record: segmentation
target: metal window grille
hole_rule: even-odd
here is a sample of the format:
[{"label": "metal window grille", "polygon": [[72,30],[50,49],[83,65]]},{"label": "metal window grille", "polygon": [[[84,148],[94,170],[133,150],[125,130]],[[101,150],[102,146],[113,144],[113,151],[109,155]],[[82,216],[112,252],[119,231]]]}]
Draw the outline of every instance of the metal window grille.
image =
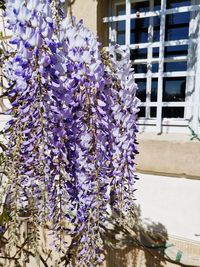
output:
[{"label": "metal window grille", "polygon": [[200,129],[199,123],[200,119],[200,32],[200,0],[121,0],[110,0],[109,7],[109,17],[105,17],[103,21],[108,24],[109,30],[109,44],[118,43],[123,47],[128,46],[131,50],[131,59],[135,69],[135,79],[139,86],[138,95],[142,101],[139,123],[141,128],[145,127],[158,133],[160,133],[166,129],[173,129],[171,131],[186,132],[188,124],[197,134]]}]

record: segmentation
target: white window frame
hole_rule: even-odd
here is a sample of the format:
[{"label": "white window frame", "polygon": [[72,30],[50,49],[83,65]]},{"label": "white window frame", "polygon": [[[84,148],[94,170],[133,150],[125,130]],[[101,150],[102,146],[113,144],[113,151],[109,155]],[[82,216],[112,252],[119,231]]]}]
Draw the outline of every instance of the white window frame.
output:
[{"label": "white window frame", "polygon": [[[153,125],[152,129],[158,133],[162,133],[165,126],[177,126],[176,131],[180,125],[183,130],[182,125],[186,130],[189,123],[196,133],[199,132],[200,102],[200,31],[198,34],[198,38],[190,38],[182,40],[172,41],[165,41],[165,23],[166,15],[181,12],[190,12],[191,16],[189,27],[189,36],[192,36],[198,27],[198,23],[200,20],[200,0],[192,0],[191,6],[187,6],[169,9],[166,9],[166,0],[161,0],[161,10],[153,12],[154,0],[150,0],[150,8],[149,12],[140,12],[140,18],[150,17],[149,31],[153,31],[153,16],[160,16],[161,20],[160,31],[160,42],[153,42],[137,44],[130,44],[131,23],[131,19],[137,18],[137,14],[131,14],[131,3],[136,2],[142,2],[145,0],[116,0],[114,1],[110,0],[110,16],[103,19],[103,23],[108,23],[109,27],[109,45],[116,41],[116,34],[114,22],[122,21],[126,21],[125,32],[126,32],[125,41],[125,45],[122,45],[122,49],[128,46],[130,49],[143,48],[147,48],[147,59],[139,59],[134,61],[134,64],[145,64],[157,63],[159,64],[157,73],[152,73],[150,69],[145,73],[135,74],[135,78],[146,78],[146,92],[147,94],[146,101],[141,104],[146,107],[146,116],[150,115],[150,107],[157,107],[157,114],[156,118],[141,118],[138,122],[139,125]],[[196,49],[195,53],[197,56],[196,64],[191,68],[185,71],[171,72],[164,72],[164,62],[180,62],[187,61],[188,65],[192,58],[185,56],[181,56],[166,58],[164,58],[164,50],[165,46],[169,46],[184,45],[188,45],[188,53],[194,54],[193,46],[196,45]],[[184,102],[162,102],[163,94],[163,77],[186,77],[186,96]],[[185,107],[184,112],[184,118],[176,118],[162,119],[162,106],[171,107]],[[150,102],[151,84],[152,78],[158,78],[157,102]],[[111,11],[114,11],[115,15],[117,6],[125,3],[125,15],[113,16]],[[152,51],[154,47],[159,47],[159,58],[152,58]],[[197,11],[198,13],[195,17],[192,11]]]}]

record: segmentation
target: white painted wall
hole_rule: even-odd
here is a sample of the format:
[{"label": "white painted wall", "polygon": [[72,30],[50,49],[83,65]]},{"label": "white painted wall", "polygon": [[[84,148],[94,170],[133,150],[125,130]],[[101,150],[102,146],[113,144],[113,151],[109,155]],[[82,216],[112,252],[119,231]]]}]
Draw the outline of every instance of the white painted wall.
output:
[{"label": "white painted wall", "polygon": [[149,219],[155,222],[159,222],[163,224],[166,228],[169,235],[173,235],[182,238],[190,239],[194,241],[200,241],[200,236],[196,236],[196,234],[200,234],[200,180],[170,177],[160,176],[145,174],[138,174],[140,180],[136,184],[137,189],[136,193],[137,203],[141,206],[142,216],[143,219]]}]

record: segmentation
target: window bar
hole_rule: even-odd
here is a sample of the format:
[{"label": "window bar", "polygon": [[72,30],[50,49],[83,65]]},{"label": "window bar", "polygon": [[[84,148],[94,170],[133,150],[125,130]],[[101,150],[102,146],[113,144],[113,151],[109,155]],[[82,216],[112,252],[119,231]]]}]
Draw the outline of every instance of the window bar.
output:
[{"label": "window bar", "polygon": [[[109,47],[111,47],[112,43],[113,40],[111,39],[113,38],[112,35],[113,37],[112,30],[112,25],[111,21],[108,22],[109,34]],[[109,16],[112,16],[112,1],[109,1]]]},{"label": "window bar", "polygon": [[[151,95],[152,77],[152,72],[151,68],[152,60],[152,55],[153,49],[150,45],[148,48],[147,55],[147,66],[148,70],[147,73],[147,80],[146,97],[147,106],[146,109],[146,117],[149,118],[150,118],[150,109],[151,109],[149,105],[148,104],[150,103],[151,99]],[[149,44],[153,42],[153,17],[150,17],[149,20],[148,37]],[[154,7],[154,0],[150,0],[150,11],[152,11]]]},{"label": "window bar", "polygon": [[[191,121],[192,115],[192,111],[191,107],[193,102],[192,99],[194,96],[194,90],[195,80],[195,76],[189,75],[189,74],[192,70],[194,73],[195,69],[195,65],[194,63],[195,57],[188,56],[191,55],[195,55],[196,53],[196,44],[193,42],[189,42],[188,47],[187,67],[186,87],[186,94],[185,101],[187,104],[185,108],[184,117],[189,120],[189,124]],[[192,38],[194,38],[195,33],[198,26],[197,16],[197,12],[191,12],[190,15],[189,34],[189,40]],[[196,1],[195,0],[191,0],[193,6],[194,5]]]},{"label": "window bar", "polygon": [[164,60],[164,53],[165,35],[165,23],[166,17],[165,13],[166,7],[166,0],[161,0],[161,14],[160,21],[161,19],[160,30],[160,37],[159,56],[159,69],[158,82],[158,86],[157,105],[158,103],[157,110],[157,120],[156,124],[157,132],[159,135],[162,131],[162,107],[163,89],[163,79],[162,74],[163,76]]},{"label": "window bar", "polygon": [[[199,110],[200,92],[200,30],[198,26],[197,27],[198,31],[198,37],[197,56],[196,70],[195,77],[195,84],[194,101],[193,119],[193,120],[192,127],[193,125],[193,130],[197,133],[198,133],[199,127]],[[198,13],[197,18],[197,24],[198,25],[200,24],[200,13]]]},{"label": "window bar", "polygon": [[132,0],[126,0],[126,30],[125,34],[126,38],[126,45],[128,48],[130,44],[130,40],[131,24],[130,20],[131,12],[131,5],[130,1]]},{"label": "window bar", "polygon": [[[198,43],[196,42],[198,41],[193,38],[189,39],[191,40],[186,39],[178,40],[171,41],[167,41],[163,44],[165,44],[165,46],[170,46],[183,45],[187,45],[191,43]],[[160,42],[154,42],[151,44],[147,43],[135,44],[131,44],[130,47],[134,49],[137,48],[148,48],[149,46],[154,47],[158,47],[160,44]]]},{"label": "window bar", "polygon": [[[164,12],[167,14],[172,14],[188,12],[192,11],[200,11],[200,4],[196,4],[196,5],[185,7],[181,7],[169,9]],[[114,22],[115,21],[121,21],[126,19],[126,15],[122,15],[120,16],[104,17],[103,22],[106,23],[110,21]],[[150,17],[157,16],[162,14],[162,11],[152,11],[148,12],[141,12],[140,14],[140,18]],[[138,18],[136,14],[131,14],[130,17],[132,19]]]}]

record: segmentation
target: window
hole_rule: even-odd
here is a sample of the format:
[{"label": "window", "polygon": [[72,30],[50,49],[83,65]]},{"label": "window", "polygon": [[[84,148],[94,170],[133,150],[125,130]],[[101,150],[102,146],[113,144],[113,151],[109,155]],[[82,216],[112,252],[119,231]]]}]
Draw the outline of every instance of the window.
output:
[{"label": "window", "polygon": [[131,22],[131,38],[130,43],[133,44],[144,43],[148,42],[148,34],[149,18],[144,18],[140,19],[132,19]]},{"label": "window", "polygon": [[174,78],[169,77],[171,78],[164,78],[163,81],[163,100],[164,102],[181,101],[179,102],[185,101],[185,96],[186,82],[186,78],[184,77],[176,78],[172,77]]},{"label": "window", "polygon": [[190,14],[189,12],[185,12],[183,13],[178,13],[166,15],[166,25],[165,27],[166,31],[165,40],[168,41],[175,40],[188,39],[189,28]]},{"label": "window", "polygon": [[124,45],[125,43],[125,21],[120,21],[116,23],[117,37],[117,43],[120,45]]},{"label": "window", "polygon": [[137,93],[137,97],[143,102],[147,101],[146,100],[146,79],[138,79],[137,82],[138,88]]},{"label": "window", "polygon": [[141,2],[133,1],[135,2],[131,3],[131,13],[133,14],[137,12],[148,12],[149,10],[149,5],[148,1],[139,1]]},{"label": "window", "polygon": [[199,24],[200,0],[114,0],[110,0],[110,17],[104,18],[104,22],[108,23],[110,35],[109,39],[111,43],[117,43],[121,45],[130,47],[130,59],[133,65],[135,73],[135,79],[138,86],[137,96],[142,100],[142,106],[139,115],[141,124],[145,123],[153,125],[156,131],[161,132],[166,122],[168,126],[187,126],[188,122],[198,128],[200,119],[200,111],[199,107],[200,99],[200,79],[197,81],[199,75],[195,75],[196,71],[200,72],[200,54],[197,61],[197,53],[200,42],[198,39]]},{"label": "window", "polygon": [[165,49],[165,53],[164,55],[167,59],[168,57],[181,56],[187,56],[188,54],[188,45],[177,45],[175,46],[166,46]]},{"label": "window", "polygon": [[152,102],[156,102],[157,101],[157,97],[158,85],[158,78],[154,78],[152,79],[151,90],[151,100]]},{"label": "window", "polygon": [[166,7],[167,9],[180,7],[185,6],[189,6],[191,4],[191,0],[167,0],[166,3]]}]

